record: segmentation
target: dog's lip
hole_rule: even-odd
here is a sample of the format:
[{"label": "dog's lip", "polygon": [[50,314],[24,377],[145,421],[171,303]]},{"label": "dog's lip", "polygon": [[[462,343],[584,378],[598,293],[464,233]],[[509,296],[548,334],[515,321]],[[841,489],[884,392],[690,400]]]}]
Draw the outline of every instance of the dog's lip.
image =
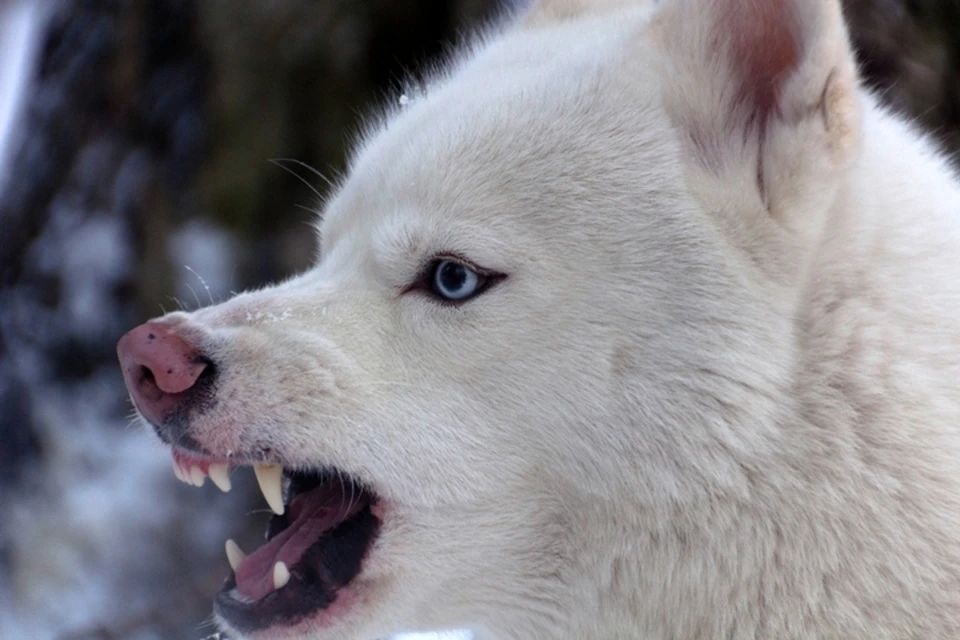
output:
[{"label": "dog's lip", "polygon": [[271,450],[262,450],[258,452],[228,452],[222,455],[218,455],[205,450],[186,448],[180,445],[172,445],[171,451],[174,461],[188,470],[194,466],[200,466],[205,468],[212,464],[224,464],[231,467],[246,466],[252,466],[258,464],[269,464],[284,465],[284,461]]}]

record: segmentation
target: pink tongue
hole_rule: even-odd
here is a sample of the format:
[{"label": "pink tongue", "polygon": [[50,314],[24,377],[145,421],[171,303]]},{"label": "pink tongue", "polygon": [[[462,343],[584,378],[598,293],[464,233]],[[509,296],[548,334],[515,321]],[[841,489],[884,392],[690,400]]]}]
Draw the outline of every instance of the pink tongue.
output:
[{"label": "pink tongue", "polygon": [[277,562],[284,562],[289,570],[300,560],[305,551],[319,539],[321,535],[341,522],[362,506],[356,504],[348,511],[342,491],[334,490],[328,485],[324,485],[296,497],[288,507],[288,518],[292,521],[290,526],[245,558],[235,571],[237,590],[241,596],[252,601],[259,600],[273,591],[273,579],[274,567]]}]

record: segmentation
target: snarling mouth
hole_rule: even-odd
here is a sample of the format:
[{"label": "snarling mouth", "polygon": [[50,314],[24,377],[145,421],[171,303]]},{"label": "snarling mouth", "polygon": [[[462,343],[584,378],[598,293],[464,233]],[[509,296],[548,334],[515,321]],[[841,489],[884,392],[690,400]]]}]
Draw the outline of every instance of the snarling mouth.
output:
[{"label": "snarling mouth", "polygon": [[[267,543],[247,555],[231,540],[227,540],[227,555],[232,572],[215,598],[215,612],[238,631],[250,632],[279,625],[290,626],[333,605],[343,589],[361,572],[362,564],[379,532],[380,520],[373,512],[378,502],[377,496],[357,480],[335,469],[303,472],[287,471],[279,465],[253,464],[259,485],[274,515],[269,521],[266,534]],[[208,476],[222,490],[230,490],[228,466],[222,462],[200,459],[174,449],[174,470],[179,479],[198,486]]]}]

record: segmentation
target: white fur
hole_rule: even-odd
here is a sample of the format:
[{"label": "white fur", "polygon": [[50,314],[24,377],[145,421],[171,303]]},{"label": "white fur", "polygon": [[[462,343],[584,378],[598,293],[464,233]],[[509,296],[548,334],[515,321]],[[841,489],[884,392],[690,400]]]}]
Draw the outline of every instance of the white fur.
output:
[{"label": "white fur", "polygon": [[[400,631],[463,628],[496,640],[663,638],[955,638],[960,628],[960,188],[930,143],[860,88],[837,0],[783,0],[802,54],[783,74],[775,114],[761,128],[754,117],[750,64],[767,64],[769,52],[729,44],[752,24],[732,17],[765,4],[743,0],[632,2],[547,1],[474,49],[449,73],[367,135],[342,186],[326,206],[318,265],[298,278],[193,313],[172,315],[219,363],[218,410],[193,422],[193,435],[217,454],[268,445],[291,466],[335,465],[371,482],[388,504],[382,536],[353,588],[357,599],[330,628],[299,628],[313,640],[369,640]],[[461,307],[440,306],[419,293],[401,293],[431,256],[453,252],[508,278]]]}]

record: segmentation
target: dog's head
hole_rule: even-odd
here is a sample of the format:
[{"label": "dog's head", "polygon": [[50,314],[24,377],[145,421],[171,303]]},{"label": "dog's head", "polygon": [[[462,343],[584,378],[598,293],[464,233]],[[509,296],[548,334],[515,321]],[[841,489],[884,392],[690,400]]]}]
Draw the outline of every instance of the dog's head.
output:
[{"label": "dog's head", "polygon": [[559,637],[573,606],[598,607],[583,590],[594,578],[581,575],[596,531],[621,532],[668,526],[675,506],[739,492],[745,465],[758,465],[778,445],[773,423],[793,366],[792,320],[810,250],[858,148],[858,113],[854,67],[836,0],[690,0],[582,3],[550,0],[482,44],[425,92],[410,96],[366,135],[343,182],[324,208],[317,265],[299,277],[195,312],[169,314],[129,332],[118,347],[125,377],[138,411],[172,447],[180,476],[229,483],[225,468],[254,464],[275,516],[267,545],[247,556],[231,547],[233,573],[215,602],[222,626],[242,637],[375,638],[395,631],[452,627],[507,628],[518,637]]}]

